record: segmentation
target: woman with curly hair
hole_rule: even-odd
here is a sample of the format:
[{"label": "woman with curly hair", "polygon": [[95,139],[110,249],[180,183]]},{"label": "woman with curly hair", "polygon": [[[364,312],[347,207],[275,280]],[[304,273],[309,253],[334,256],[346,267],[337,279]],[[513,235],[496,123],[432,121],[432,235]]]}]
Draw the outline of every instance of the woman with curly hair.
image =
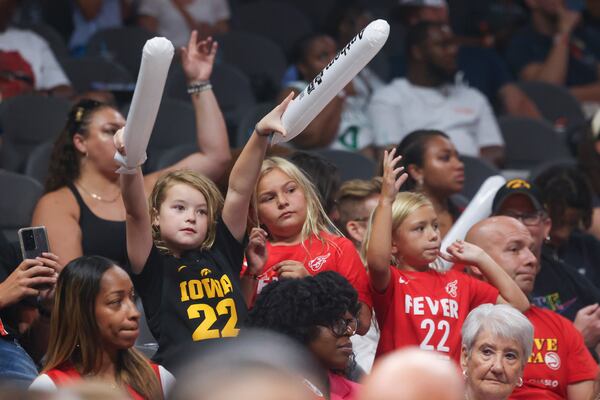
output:
[{"label": "woman with curly hair", "polygon": [[284,279],[273,282],[265,287],[257,298],[246,322],[248,326],[273,330],[291,337],[306,347],[329,373],[330,400],[355,399],[359,385],[346,379],[343,375],[355,364],[350,337],[356,332],[359,307],[357,291],[344,278],[334,271],[327,271],[316,275],[299,279]]}]

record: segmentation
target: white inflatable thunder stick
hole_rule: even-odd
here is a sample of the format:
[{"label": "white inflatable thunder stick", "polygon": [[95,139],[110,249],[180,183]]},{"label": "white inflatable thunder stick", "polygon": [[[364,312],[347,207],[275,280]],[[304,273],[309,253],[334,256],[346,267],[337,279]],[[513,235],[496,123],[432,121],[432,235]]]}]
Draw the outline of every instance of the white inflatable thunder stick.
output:
[{"label": "white inflatable thunder stick", "polygon": [[174,53],[174,47],[170,41],[162,37],[156,37],[147,41],[143,49],[141,65],[123,136],[126,156],[116,153],[114,158],[123,166],[116,172],[123,173],[134,173],[137,166],[141,165],[146,159],[146,151],[160,104],[168,72]]},{"label": "white inflatable thunder stick", "polygon": [[350,41],[346,46],[342,48],[328,64],[288,106],[282,117],[282,122],[287,132],[286,138],[277,133],[273,136],[272,144],[289,141],[302,132],[307,126],[340,91],[358,74],[379,51],[387,40],[390,27],[386,20],[379,19],[372,22]]},{"label": "white inflatable thunder stick", "polygon": [[[486,179],[461,215],[451,228],[444,238],[441,245],[441,251],[445,251],[453,242],[459,239],[464,239],[469,229],[476,223],[490,216],[493,199],[497,191],[506,182],[505,178],[499,175],[495,175]],[[434,263],[437,270],[448,270],[453,264],[439,257]]]}]

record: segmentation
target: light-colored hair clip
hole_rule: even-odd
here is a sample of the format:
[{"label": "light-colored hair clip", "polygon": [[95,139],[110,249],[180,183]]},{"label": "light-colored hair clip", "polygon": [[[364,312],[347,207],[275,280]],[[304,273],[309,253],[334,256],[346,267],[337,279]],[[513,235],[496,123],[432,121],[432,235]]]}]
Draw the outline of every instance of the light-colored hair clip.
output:
[{"label": "light-colored hair clip", "polygon": [[82,120],[85,110],[83,107],[78,107],[75,116],[75,121],[79,123]]}]

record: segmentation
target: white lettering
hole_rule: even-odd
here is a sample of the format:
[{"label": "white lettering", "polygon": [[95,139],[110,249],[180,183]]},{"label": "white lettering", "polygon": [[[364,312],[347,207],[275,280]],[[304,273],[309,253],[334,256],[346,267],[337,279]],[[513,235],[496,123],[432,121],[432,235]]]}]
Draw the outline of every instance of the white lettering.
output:
[{"label": "white lettering", "polygon": [[437,300],[426,296],[412,297],[405,293],[405,313],[415,315],[428,315],[437,316],[441,313],[443,317],[458,319],[458,302],[452,299],[445,298]]}]

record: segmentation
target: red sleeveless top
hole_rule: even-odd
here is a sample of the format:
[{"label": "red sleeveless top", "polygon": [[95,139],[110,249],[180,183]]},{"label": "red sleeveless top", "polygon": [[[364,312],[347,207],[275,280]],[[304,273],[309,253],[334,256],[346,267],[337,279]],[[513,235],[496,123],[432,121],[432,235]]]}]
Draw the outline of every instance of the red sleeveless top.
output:
[{"label": "red sleeveless top", "polygon": [[[55,384],[58,387],[84,379],[71,363],[69,362],[45,372]],[[132,388],[128,386],[126,388],[132,399],[137,400],[151,400],[143,397]],[[156,375],[162,390],[162,384],[158,364],[150,363],[151,366]]]}]

